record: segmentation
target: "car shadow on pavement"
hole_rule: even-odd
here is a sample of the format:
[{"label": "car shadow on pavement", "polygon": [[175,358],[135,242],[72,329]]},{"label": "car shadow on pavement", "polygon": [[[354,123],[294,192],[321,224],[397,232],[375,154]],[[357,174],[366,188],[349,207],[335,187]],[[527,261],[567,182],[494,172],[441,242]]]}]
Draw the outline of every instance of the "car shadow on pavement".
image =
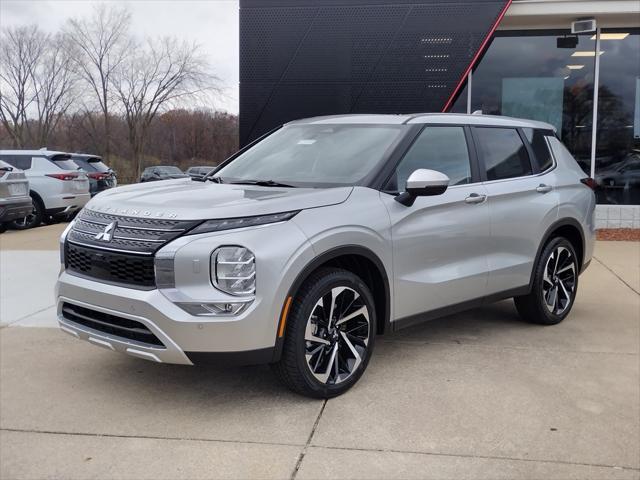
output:
[{"label": "car shadow on pavement", "polygon": [[[205,398],[209,404],[237,402],[241,395],[244,402],[253,398],[286,397],[291,401],[308,402],[312,400],[290,392],[280,384],[268,365],[245,366],[241,367],[205,365],[187,366],[150,363],[131,357],[109,355],[109,366],[104,361],[82,366],[99,370],[99,376],[107,375],[118,382],[121,395],[128,391],[167,399],[168,391],[173,392],[171,401],[180,403]],[[504,333],[539,328],[522,322],[511,304],[495,304],[423,323],[379,338],[378,342],[385,343],[377,348],[385,351],[401,349],[403,343],[429,344],[443,343],[458,344],[491,336],[497,329]]]}]

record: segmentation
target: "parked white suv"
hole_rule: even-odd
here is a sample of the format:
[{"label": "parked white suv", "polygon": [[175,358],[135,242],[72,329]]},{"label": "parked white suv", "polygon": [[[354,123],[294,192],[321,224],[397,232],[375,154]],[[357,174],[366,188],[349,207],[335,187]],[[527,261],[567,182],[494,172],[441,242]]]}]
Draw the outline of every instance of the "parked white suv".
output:
[{"label": "parked white suv", "polygon": [[102,347],[152,361],[185,364],[234,361],[270,363],[287,386],[306,395],[327,398],[344,392],[360,378],[370,360],[377,334],[386,334],[422,321],[502,299],[514,298],[518,311],[528,321],[546,325],[559,323],[568,315],[576,297],[579,275],[591,261],[594,242],[594,186],[546,123],[500,117],[428,114],[420,115],[340,116],[294,121],[243,150],[203,180],[181,179],[121,187],[96,195],[61,237],[63,267],[57,285],[58,318],[62,331]]},{"label": "parked white suv", "polygon": [[89,181],[85,172],[80,170],[67,153],[42,149],[40,150],[0,150],[0,159],[17,168],[23,170],[29,181],[30,193],[33,205],[32,213],[26,217],[13,221],[12,226],[17,229],[25,229],[37,226],[43,221],[48,221],[52,219],[64,219],[83,207],[90,200]]}]

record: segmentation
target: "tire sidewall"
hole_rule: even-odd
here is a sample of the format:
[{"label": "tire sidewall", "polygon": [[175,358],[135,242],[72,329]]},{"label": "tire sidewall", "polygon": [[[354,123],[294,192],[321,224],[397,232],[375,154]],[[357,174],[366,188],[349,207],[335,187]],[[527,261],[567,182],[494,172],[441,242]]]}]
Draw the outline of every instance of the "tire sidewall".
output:
[{"label": "tire sidewall", "polygon": [[[295,345],[296,361],[303,378],[308,387],[319,396],[327,398],[339,395],[347,390],[358,381],[366,369],[374,348],[377,321],[373,297],[368,288],[357,276],[347,271],[334,271],[329,273],[314,284],[310,288],[303,298],[294,298],[294,321],[301,323],[296,331]],[[354,289],[363,298],[369,312],[369,340],[365,356],[358,368],[348,379],[338,385],[331,385],[323,384],[314,377],[310,370],[305,358],[306,348],[306,342],[304,338],[306,324],[319,298],[333,288],[343,286]]]},{"label": "tire sidewall", "polygon": [[[540,313],[544,318],[546,324],[556,324],[562,321],[572,310],[577,295],[579,278],[579,268],[578,259],[575,250],[570,242],[562,237],[558,237],[551,240],[544,248],[536,269],[535,283],[533,289]],[[573,259],[576,272],[575,277],[575,283],[569,307],[560,315],[554,314],[548,310],[544,299],[543,282],[544,271],[549,257],[558,247],[563,247],[569,250]]]}]

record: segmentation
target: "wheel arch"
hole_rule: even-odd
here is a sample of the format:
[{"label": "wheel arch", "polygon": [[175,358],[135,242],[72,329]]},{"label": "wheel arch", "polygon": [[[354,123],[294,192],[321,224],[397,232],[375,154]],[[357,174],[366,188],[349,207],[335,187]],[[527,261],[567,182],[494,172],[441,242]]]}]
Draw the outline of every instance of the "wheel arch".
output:
[{"label": "wheel arch", "polygon": [[377,333],[382,334],[390,331],[391,296],[389,278],[383,263],[373,251],[361,245],[346,245],[330,249],[317,256],[304,267],[297,276],[289,289],[288,296],[294,296],[302,284],[313,272],[322,267],[331,266],[345,269],[359,276],[370,289],[375,301],[377,323]]},{"label": "wheel arch", "polygon": [[43,209],[46,208],[45,205],[44,201],[40,194],[36,191],[32,189],[30,189],[29,192],[30,196],[36,200],[39,201],[43,208]]},{"label": "wheel arch", "polygon": [[543,250],[550,239],[561,236],[567,239],[573,246],[577,256],[579,265],[579,271],[582,272],[584,268],[585,242],[585,235],[581,224],[574,218],[567,217],[556,221],[549,227],[543,236],[538,248],[532,270],[529,286],[530,290],[533,286],[533,279],[535,267],[538,263]]}]

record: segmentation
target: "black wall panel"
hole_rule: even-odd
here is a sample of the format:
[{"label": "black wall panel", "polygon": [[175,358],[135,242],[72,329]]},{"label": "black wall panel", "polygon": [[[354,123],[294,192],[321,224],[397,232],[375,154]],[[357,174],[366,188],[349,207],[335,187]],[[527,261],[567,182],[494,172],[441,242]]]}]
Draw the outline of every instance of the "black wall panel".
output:
[{"label": "black wall panel", "polygon": [[240,141],[242,145],[280,124],[294,119],[318,115],[346,113],[400,113],[441,111],[462,76],[507,4],[507,0],[458,1],[454,0],[240,0]]}]

